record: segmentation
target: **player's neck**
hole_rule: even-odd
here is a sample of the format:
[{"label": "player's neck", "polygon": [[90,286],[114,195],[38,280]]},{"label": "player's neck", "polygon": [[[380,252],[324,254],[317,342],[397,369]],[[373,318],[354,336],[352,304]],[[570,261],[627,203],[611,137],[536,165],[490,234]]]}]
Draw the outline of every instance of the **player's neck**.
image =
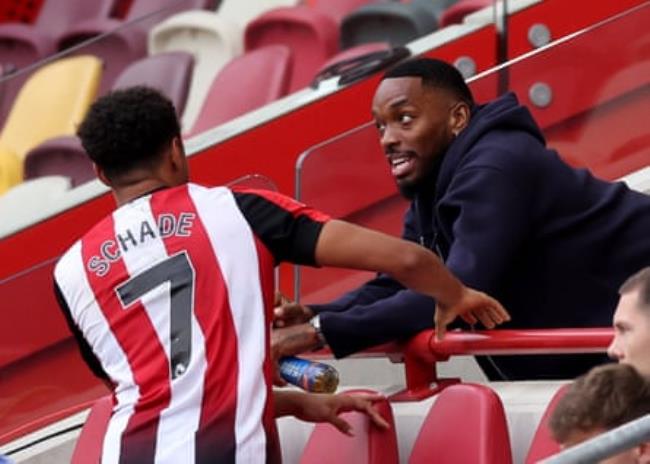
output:
[{"label": "player's neck", "polygon": [[113,188],[113,194],[118,207],[123,205],[145,195],[164,188],[171,187],[160,179],[146,179],[134,184]]}]

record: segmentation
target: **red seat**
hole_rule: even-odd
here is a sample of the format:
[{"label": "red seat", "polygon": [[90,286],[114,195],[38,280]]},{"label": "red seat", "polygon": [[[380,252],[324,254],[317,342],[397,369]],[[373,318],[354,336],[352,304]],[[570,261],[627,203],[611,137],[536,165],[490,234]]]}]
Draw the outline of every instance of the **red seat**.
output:
[{"label": "red seat", "polygon": [[[271,45],[247,53],[230,61],[217,75],[211,85],[198,117],[188,135],[193,135],[214,127],[227,121],[279,98],[288,93],[292,62],[291,52],[288,47],[279,45]],[[264,75],[264,79],[259,78]]]},{"label": "red seat", "polygon": [[566,384],[559,388],[554,395],[548,405],[540,421],[530,446],[526,459],[526,464],[534,464],[543,459],[551,456],[560,452],[560,446],[553,440],[549,427],[549,422],[551,415],[560,399],[564,396],[570,384]]},{"label": "red seat", "polygon": [[187,100],[194,62],[193,55],[186,52],[178,51],[157,54],[152,56],[146,57],[132,63],[121,72],[115,80],[111,90],[123,89],[137,85],[145,85],[156,89],[169,98],[173,104],[179,117],[182,116]]},{"label": "red seat", "polygon": [[[0,24],[0,64],[2,68],[0,79],[28,66],[55,53],[59,36],[80,21],[103,18],[108,18],[116,0],[68,0],[64,1],[56,0],[44,1],[34,24],[12,23],[6,23]],[[0,129],[11,107],[15,97],[24,83],[31,74],[27,71],[16,75],[0,83]]]},{"label": "red seat", "polygon": [[99,463],[103,444],[103,440],[105,433],[113,408],[113,398],[110,394],[101,398],[95,402],[78,438],[71,460],[71,464],[92,464]]},{"label": "red seat", "polygon": [[443,12],[439,21],[441,27],[445,27],[453,24],[457,24],[462,22],[465,16],[479,10],[492,5],[494,1],[490,0],[460,0],[459,2],[454,4]]},{"label": "red seat", "polygon": [[373,0],[304,0],[303,3],[313,8],[318,9],[333,17],[339,24],[347,14],[358,8],[371,2]]},{"label": "red seat", "polygon": [[470,463],[475,464],[512,464],[511,448],[505,413],[500,399],[493,390],[483,385],[471,384],[459,384],[448,387],[441,392],[426,417],[413,447],[409,462],[411,464],[421,464],[434,462],[440,464]]},{"label": "red seat", "polygon": [[245,51],[251,51],[267,45],[278,44],[289,46],[293,54],[293,67],[290,83],[290,92],[301,89],[307,86],[324,62],[336,53],[338,46],[339,31],[335,21],[328,15],[320,11],[304,6],[298,6],[273,9],[263,14],[248,24],[245,31]]},{"label": "red seat", "polygon": [[59,41],[59,48],[64,49],[81,43],[103,34],[107,34],[92,43],[86,44],[74,53],[92,54],[103,59],[104,63],[103,77],[100,88],[100,95],[111,89],[117,76],[130,64],[146,56],[146,40],[149,29],[161,22],[169,16],[183,10],[198,9],[214,9],[218,4],[220,0],[134,0],[125,19],[119,20],[114,18],[80,22],[69,28]]},{"label": "red seat", "polygon": [[[375,407],[389,424],[390,428],[386,431],[373,425],[366,414],[358,412],[350,412],[340,415],[352,425],[354,436],[350,437],[343,434],[329,424],[323,423],[317,424],[312,432],[303,452],[300,462],[302,464],[328,464],[334,462],[362,464],[394,464],[398,462],[398,450],[394,420],[390,403],[386,400],[375,403]],[[376,393],[368,390],[354,390],[357,392]]]}]

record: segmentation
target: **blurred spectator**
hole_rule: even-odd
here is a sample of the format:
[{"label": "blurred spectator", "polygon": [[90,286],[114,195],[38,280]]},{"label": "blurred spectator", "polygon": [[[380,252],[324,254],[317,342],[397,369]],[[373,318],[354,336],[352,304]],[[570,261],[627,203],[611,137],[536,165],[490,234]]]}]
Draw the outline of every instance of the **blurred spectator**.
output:
[{"label": "blurred spectator", "polygon": [[615,334],[614,338],[608,350],[609,355],[620,362],[632,365],[643,375],[650,378],[650,266],[630,277],[621,287],[619,291],[621,297],[613,319]]},{"label": "blurred spectator", "polygon": [[[650,413],[650,380],[644,377],[632,366],[625,364],[611,364],[597,367],[586,374],[576,379],[554,410],[549,424],[554,439],[564,448],[573,446]],[[650,442],[644,442],[626,451],[611,457],[600,463],[613,464],[650,464]]]}]

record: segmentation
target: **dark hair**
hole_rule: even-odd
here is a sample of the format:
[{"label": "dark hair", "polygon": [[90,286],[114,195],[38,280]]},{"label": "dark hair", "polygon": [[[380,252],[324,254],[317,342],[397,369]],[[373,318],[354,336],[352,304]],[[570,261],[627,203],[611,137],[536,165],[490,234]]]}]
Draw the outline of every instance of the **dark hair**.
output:
[{"label": "dark hair", "polygon": [[650,308],[650,267],[646,267],[633,275],[624,282],[619,290],[620,295],[627,293],[637,290],[639,290],[639,304]]},{"label": "dark hair", "polygon": [[77,132],[88,155],[103,170],[109,179],[117,177],[136,167],[154,164],[158,161],[158,157],[170,144],[173,138],[180,136],[180,127],[174,107],[170,100],[156,90],[141,85],[112,92],[100,98],[93,104]]},{"label": "dark hair", "polygon": [[588,433],[601,429],[609,430],[650,413],[650,381],[642,376],[635,368],[627,364],[609,364],[594,368],[586,374],[575,380],[566,393],[561,399],[552,414],[549,425],[554,439],[560,443],[565,443],[569,438],[571,434],[577,431]]},{"label": "dark hair", "polygon": [[385,73],[381,79],[404,77],[421,77],[423,86],[428,86],[443,89],[453,93],[458,98],[471,106],[475,103],[471,92],[460,72],[453,66],[443,61],[437,59],[423,58],[415,58],[403,62],[397,65]]}]

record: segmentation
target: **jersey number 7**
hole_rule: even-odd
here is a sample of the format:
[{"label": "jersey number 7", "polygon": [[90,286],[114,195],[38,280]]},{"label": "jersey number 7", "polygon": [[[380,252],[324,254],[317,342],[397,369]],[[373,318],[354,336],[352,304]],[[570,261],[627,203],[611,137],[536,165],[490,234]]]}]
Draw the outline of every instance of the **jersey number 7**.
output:
[{"label": "jersey number 7", "polygon": [[170,371],[173,379],[183,374],[187,368],[191,357],[191,343],[192,337],[191,326],[194,297],[195,274],[189,255],[184,251],[168,258],[124,282],[115,289],[122,305],[125,309],[150,291],[166,282],[169,282],[170,300]]}]

